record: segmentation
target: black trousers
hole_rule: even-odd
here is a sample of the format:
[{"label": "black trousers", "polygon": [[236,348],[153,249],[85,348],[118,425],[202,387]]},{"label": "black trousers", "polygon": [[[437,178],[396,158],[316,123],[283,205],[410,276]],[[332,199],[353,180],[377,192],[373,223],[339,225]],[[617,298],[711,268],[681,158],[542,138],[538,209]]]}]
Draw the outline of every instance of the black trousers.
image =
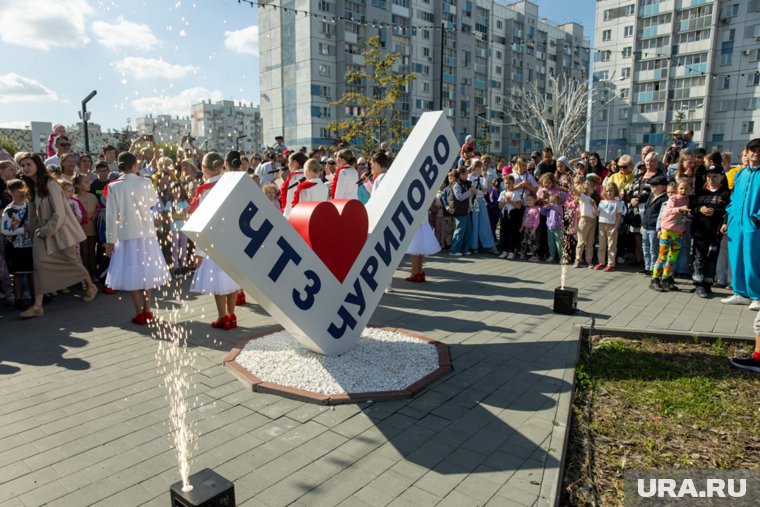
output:
[{"label": "black trousers", "polygon": [[720,236],[716,234],[715,236],[692,236],[692,263],[693,270],[692,279],[695,286],[700,286],[707,289],[711,288],[712,284],[714,283],[720,247]]}]

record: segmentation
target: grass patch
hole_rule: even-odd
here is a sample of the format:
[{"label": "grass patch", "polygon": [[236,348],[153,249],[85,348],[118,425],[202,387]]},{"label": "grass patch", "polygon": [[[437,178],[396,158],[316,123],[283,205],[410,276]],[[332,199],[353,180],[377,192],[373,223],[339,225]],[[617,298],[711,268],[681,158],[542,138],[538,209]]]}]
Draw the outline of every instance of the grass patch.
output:
[{"label": "grass patch", "polygon": [[585,349],[576,368],[576,388],[561,504],[566,505],[623,505],[623,474],[626,469],[692,468],[697,469],[718,468],[760,469],[760,375],[730,367],[728,357],[747,355],[749,348],[719,342],[709,344],[661,342],[655,339],[637,340],[593,336],[584,345]]}]

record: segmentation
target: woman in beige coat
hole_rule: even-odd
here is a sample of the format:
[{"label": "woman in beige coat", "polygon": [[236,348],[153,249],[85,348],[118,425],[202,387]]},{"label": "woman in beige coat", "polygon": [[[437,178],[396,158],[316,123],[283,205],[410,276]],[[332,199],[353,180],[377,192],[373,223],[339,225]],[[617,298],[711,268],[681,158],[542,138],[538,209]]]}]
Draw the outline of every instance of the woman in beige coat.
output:
[{"label": "woman in beige coat", "polygon": [[30,231],[34,235],[33,246],[35,297],[34,305],[20,315],[25,318],[43,316],[43,298],[44,294],[69,287],[84,280],[88,287],[83,301],[88,302],[94,300],[98,290],[87,271],[83,266],[76,248],[79,243],[85,239],[82,229],[68,204],[60,184],[49,176],[41,159],[33,153],[23,153],[19,158],[22,176],[29,190],[30,210]]}]

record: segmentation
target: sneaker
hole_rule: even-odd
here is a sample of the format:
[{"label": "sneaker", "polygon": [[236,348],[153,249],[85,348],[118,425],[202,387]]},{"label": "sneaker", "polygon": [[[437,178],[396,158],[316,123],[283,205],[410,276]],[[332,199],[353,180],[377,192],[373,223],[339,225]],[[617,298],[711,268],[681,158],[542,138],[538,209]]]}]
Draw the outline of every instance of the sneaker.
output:
[{"label": "sneaker", "polygon": [[588,269],[593,270],[597,269],[596,268],[596,266],[592,263],[590,264],[588,264]]},{"label": "sneaker", "polygon": [[449,255],[456,257],[461,257],[463,254],[460,252],[450,252]]},{"label": "sneaker", "polygon": [[515,254],[512,252],[511,252],[507,255],[507,259],[510,260],[514,260],[515,258]]},{"label": "sneaker", "polygon": [[530,263],[531,262],[540,262],[540,258],[537,256],[533,256],[529,258]]},{"label": "sneaker", "polygon": [[663,292],[660,279],[652,279],[650,282],[649,288],[652,290],[659,292]]},{"label": "sneaker", "polygon": [[705,299],[709,297],[708,293],[707,292],[704,287],[700,286],[697,286],[695,290],[695,295],[698,297]]},{"label": "sneaker", "polygon": [[603,268],[604,273],[605,272],[610,272],[614,271],[614,266],[609,265]]},{"label": "sneaker", "polygon": [[502,259],[506,259],[508,257],[509,253],[505,251],[499,254],[499,258]]},{"label": "sneaker", "polygon": [[722,289],[727,287],[727,284],[719,282],[717,282],[713,284],[713,287]]},{"label": "sneaker", "polygon": [[464,254],[466,256],[468,256],[472,254],[472,252],[470,251],[465,251]]},{"label": "sneaker", "polygon": [[681,290],[674,284],[674,281],[672,277],[667,277],[662,279],[661,286],[664,290],[665,291],[669,291],[676,292]]},{"label": "sneaker", "polygon": [[606,267],[602,264],[598,264],[594,266],[593,269],[598,270],[602,270]]},{"label": "sneaker", "polygon": [[489,253],[496,255],[500,255],[500,253],[498,249],[495,246],[488,250]]},{"label": "sneaker", "polygon": [[583,265],[579,262],[575,262],[573,265],[574,268],[581,268],[582,266]]},{"label": "sneaker", "polygon": [[732,358],[730,361],[731,365],[735,367],[758,373],[760,373],[760,361],[756,360],[752,357],[742,359],[736,358]]},{"label": "sneaker", "polygon": [[751,300],[750,299],[737,294],[732,294],[734,295],[721,299],[721,303],[731,305],[745,305],[750,304]]},{"label": "sneaker", "polygon": [[749,306],[749,310],[756,311],[760,311],[760,300],[753,300],[751,304]]},{"label": "sneaker", "polygon": [[547,258],[545,262],[550,263],[554,263],[558,260],[555,257],[551,256]]}]

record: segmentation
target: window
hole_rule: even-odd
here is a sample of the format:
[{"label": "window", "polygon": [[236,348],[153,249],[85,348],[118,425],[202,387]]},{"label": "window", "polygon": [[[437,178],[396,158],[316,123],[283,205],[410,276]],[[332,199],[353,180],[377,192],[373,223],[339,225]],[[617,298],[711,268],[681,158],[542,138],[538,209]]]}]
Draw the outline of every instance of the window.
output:
[{"label": "window", "polygon": [[421,84],[422,92],[429,93],[430,91],[430,82],[426,81],[423,81]]},{"label": "window", "polygon": [[631,72],[631,68],[630,67],[626,67],[622,69],[621,73],[621,77],[622,79],[626,79],[630,77]]},{"label": "window", "polygon": [[330,12],[330,3],[324,0],[320,0],[318,5],[318,9],[323,12]]},{"label": "window", "polygon": [[628,119],[629,115],[629,108],[625,107],[619,110],[619,119],[624,120]]},{"label": "window", "polygon": [[602,41],[610,41],[611,39],[611,31],[609,28],[608,30],[604,30],[602,33]]},{"label": "window", "polygon": [[721,79],[720,88],[723,89],[728,89],[730,86],[730,76],[725,76]]},{"label": "window", "polygon": [[754,121],[745,121],[747,122],[742,122],[742,128],[741,133],[744,134],[750,134],[754,133]]},{"label": "window", "polygon": [[329,65],[324,64],[320,64],[319,67],[319,75],[323,77],[330,77],[331,75],[331,70]]},{"label": "window", "polygon": [[422,38],[428,40],[430,39],[430,34],[431,34],[430,30],[424,29],[422,31]]},{"label": "window", "polygon": [[732,53],[724,53],[726,54],[721,54],[720,65],[727,66],[727,65],[731,65],[732,61]]},{"label": "window", "polygon": [[428,59],[431,55],[431,52],[429,47],[424,47],[423,50],[423,56],[428,57]]},{"label": "window", "polygon": [[627,128],[619,128],[618,131],[618,137],[619,139],[623,139],[627,138]]},{"label": "window", "polygon": [[331,54],[331,46],[327,44],[321,43],[319,43],[319,54],[322,55],[327,56]]},{"label": "window", "polygon": [[632,48],[630,47],[624,47],[622,53],[623,58],[630,58],[632,53]]},{"label": "window", "polygon": [[755,86],[760,85],[760,71],[755,71],[757,72],[748,75],[747,85],[750,86]]},{"label": "window", "polygon": [[633,26],[631,25],[624,27],[624,37],[632,37],[633,33]]}]

